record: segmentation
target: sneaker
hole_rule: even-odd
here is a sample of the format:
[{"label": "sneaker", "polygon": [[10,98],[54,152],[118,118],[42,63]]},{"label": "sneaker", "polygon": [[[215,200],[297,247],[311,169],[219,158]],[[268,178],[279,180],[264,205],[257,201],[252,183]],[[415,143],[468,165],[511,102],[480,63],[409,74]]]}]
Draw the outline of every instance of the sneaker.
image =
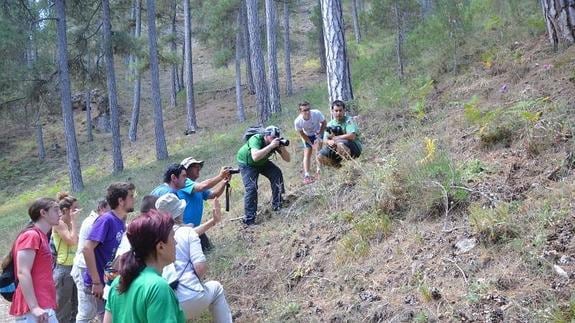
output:
[{"label": "sneaker", "polygon": [[308,184],[310,184],[314,182],[314,181],[313,177],[309,176],[306,176],[305,178],[304,176],[303,183],[307,185]]}]

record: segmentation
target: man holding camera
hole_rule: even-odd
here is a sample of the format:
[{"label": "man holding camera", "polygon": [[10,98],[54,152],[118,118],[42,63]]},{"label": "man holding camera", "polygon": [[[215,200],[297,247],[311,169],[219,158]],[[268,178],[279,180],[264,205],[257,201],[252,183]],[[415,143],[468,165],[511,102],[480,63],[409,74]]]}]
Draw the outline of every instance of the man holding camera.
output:
[{"label": "man holding camera", "polygon": [[[310,104],[305,101],[299,104],[299,115],[294,122],[294,126],[303,141],[304,147],[303,167],[304,173],[304,185],[313,182],[314,178],[310,176],[309,172],[311,155],[314,149],[317,151],[321,147],[318,147],[326,127],[326,121],[324,116],[320,111],[315,109],[311,110]],[[316,165],[316,175],[319,176],[319,160]]]},{"label": "man holding camera", "polygon": [[272,192],[272,206],[274,210],[278,210],[281,206],[282,196],[284,192],[284,184],[283,175],[279,167],[269,160],[269,159],[276,151],[284,161],[289,162],[291,157],[285,146],[290,145],[288,140],[281,138],[279,128],[274,126],[268,126],[262,134],[253,134],[239,150],[237,154],[237,160],[239,164],[240,171],[245,189],[244,202],[245,216],[243,220],[243,224],[250,225],[255,224],[258,198],[257,195],[258,185],[257,181],[260,174],[266,177],[270,181]]},{"label": "man holding camera", "polygon": [[[186,206],[183,215],[183,223],[188,224],[193,224],[194,227],[198,227],[201,223],[203,212],[203,202],[209,199],[213,199],[220,196],[224,191],[226,185],[230,178],[230,173],[229,168],[223,167],[217,176],[205,180],[200,182],[196,182],[200,175],[200,171],[203,167],[204,161],[199,160],[189,157],[181,161],[180,165],[185,169],[187,178],[186,178],[184,186],[177,191],[177,197],[186,201]],[[199,236],[203,252],[208,251],[213,247],[205,233]]]},{"label": "man holding camera", "polygon": [[356,158],[360,156],[362,148],[359,138],[358,128],[352,117],[346,115],[346,108],[344,102],[336,99],[332,104],[331,111],[333,119],[328,123],[324,137],[324,145],[320,151],[318,157],[319,162],[324,165],[340,167],[342,159]]}]

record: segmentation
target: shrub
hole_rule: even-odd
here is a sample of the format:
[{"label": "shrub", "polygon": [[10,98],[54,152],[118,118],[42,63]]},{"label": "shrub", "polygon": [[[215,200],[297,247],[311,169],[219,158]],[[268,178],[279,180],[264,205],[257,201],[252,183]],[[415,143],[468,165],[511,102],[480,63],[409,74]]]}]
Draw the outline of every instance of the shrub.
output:
[{"label": "shrub", "polygon": [[484,208],[477,204],[472,204],[469,209],[469,221],[470,225],[479,238],[479,240],[485,243],[496,243],[509,241],[511,239],[517,237],[518,233],[516,226],[512,221],[508,204],[500,204],[493,208]]}]

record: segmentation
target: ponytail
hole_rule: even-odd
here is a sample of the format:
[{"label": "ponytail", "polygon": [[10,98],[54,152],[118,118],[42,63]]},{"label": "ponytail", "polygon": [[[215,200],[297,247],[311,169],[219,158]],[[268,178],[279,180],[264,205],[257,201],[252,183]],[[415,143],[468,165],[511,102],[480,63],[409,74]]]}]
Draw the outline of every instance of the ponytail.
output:
[{"label": "ponytail", "polygon": [[128,290],[131,284],[139,275],[143,270],[146,266],[144,259],[138,257],[134,251],[129,251],[120,256],[119,263],[119,267],[120,280],[117,289],[120,294]]}]

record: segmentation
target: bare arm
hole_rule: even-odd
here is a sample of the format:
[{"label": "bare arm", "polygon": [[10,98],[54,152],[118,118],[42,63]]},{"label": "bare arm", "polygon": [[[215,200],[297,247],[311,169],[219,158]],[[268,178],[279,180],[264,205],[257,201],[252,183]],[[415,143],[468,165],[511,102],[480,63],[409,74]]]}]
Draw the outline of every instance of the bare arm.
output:
[{"label": "bare arm", "polygon": [[113,322],[113,318],[112,313],[106,310],[104,315],[103,322],[104,323],[111,323]]},{"label": "bare arm", "polygon": [[300,136],[308,145],[312,146],[313,144],[310,140],[308,136],[302,131],[304,130],[300,130],[298,131]]},{"label": "bare arm", "polygon": [[212,178],[203,181],[198,183],[195,183],[193,189],[194,192],[199,192],[204,191],[213,187],[217,184],[223,180],[224,180],[229,177],[229,169],[222,167],[218,175]]},{"label": "bare arm", "polygon": [[262,148],[257,150],[255,149],[251,149],[251,154],[252,158],[254,161],[258,161],[264,158],[280,145],[280,142],[279,138],[275,138],[270,144]]},{"label": "bare arm", "polygon": [[229,180],[225,180],[216,185],[216,186],[214,190],[212,190],[211,195],[210,193],[209,199],[213,199],[221,196],[224,191],[225,188],[227,183],[229,183]]},{"label": "bare arm", "polygon": [[220,204],[218,198],[215,198],[213,202],[213,214],[212,218],[194,229],[198,235],[204,234],[207,230],[211,228],[221,221],[221,209]]},{"label": "bare arm", "polygon": [[95,297],[101,298],[103,293],[103,286],[98,273],[97,269],[95,256],[94,249],[98,246],[99,242],[90,240],[86,240],[83,250],[83,253],[87,269],[92,279],[92,292]]},{"label": "bare arm", "polygon": [[327,126],[327,121],[324,119],[321,123],[320,129],[318,134],[318,138],[321,139],[323,139],[323,137],[325,130]]},{"label": "bare arm", "polygon": [[36,254],[35,249],[25,249],[17,252],[17,277],[25,300],[32,313],[37,319],[40,322],[46,321],[48,317],[46,312],[41,308],[39,306],[34,292],[34,288],[31,273],[32,268]]},{"label": "bare arm", "polygon": [[280,146],[278,150],[279,153],[283,160],[287,162],[290,162],[290,155],[285,146]]},{"label": "bare arm", "polygon": [[196,274],[200,280],[204,277],[207,271],[207,266],[206,262],[198,262],[192,264],[194,268]]},{"label": "bare arm", "polygon": [[71,227],[69,228],[64,221],[60,220],[59,224],[52,229],[58,233],[59,237],[69,246],[73,246],[78,244],[78,228],[77,228],[75,216],[73,216],[71,222]]}]

